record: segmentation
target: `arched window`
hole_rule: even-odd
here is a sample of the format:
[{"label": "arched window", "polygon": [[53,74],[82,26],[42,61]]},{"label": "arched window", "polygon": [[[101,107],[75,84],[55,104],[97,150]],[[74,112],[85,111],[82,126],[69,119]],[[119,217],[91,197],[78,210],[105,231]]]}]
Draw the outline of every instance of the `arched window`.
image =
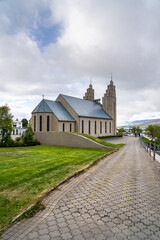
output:
[{"label": "arched window", "polygon": [[72,132],[72,124],[70,122],[70,132]]},{"label": "arched window", "polygon": [[111,132],[111,121],[110,123],[110,134]]},{"label": "arched window", "polygon": [[84,120],[82,120],[82,133],[84,133]]},{"label": "arched window", "polygon": [[42,130],[42,116],[40,116],[39,129],[41,132]]},{"label": "arched window", "polygon": [[91,134],[91,121],[89,119],[88,126],[88,133]]},{"label": "arched window", "polygon": [[95,135],[97,131],[97,122],[95,120]]},{"label": "arched window", "polygon": [[105,121],[105,133],[107,133],[107,121]]},{"label": "arched window", "polygon": [[65,130],[65,124],[63,122],[63,133]]},{"label": "arched window", "polygon": [[50,118],[51,117],[47,116],[47,131],[49,131],[50,125]]},{"label": "arched window", "polygon": [[34,133],[36,130],[36,116],[34,116]]},{"label": "arched window", "polygon": [[102,133],[102,121],[100,121],[100,133]]}]

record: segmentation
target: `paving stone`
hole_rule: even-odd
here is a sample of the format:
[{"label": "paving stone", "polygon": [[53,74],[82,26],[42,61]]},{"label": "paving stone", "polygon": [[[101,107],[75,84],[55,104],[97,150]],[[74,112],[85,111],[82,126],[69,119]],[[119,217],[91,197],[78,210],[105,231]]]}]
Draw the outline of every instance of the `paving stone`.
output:
[{"label": "paving stone", "polygon": [[116,224],[121,224],[122,222],[123,221],[119,218],[115,218],[114,220],[113,218],[113,222]]},{"label": "paving stone", "polygon": [[123,231],[122,229],[122,234],[123,232],[126,236],[130,236],[134,234],[133,233],[132,231],[128,229],[124,229]]},{"label": "paving stone", "polygon": [[38,231],[39,235],[44,235],[48,233],[48,229],[46,228],[44,228]]},{"label": "paving stone", "polygon": [[149,230],[153,232],[156,232],[160,229],[154,225],[150,225],[148,228]]},{"label": "paving stone", "polygon": [[58,237],[60,236],[60,232],[58,231],[52,231],[54,232],[50,231],[49,234],[51,238]]},{"label": "paving stone", "polygon": [[79,235],[81,235],[82,232],[78,229],[74,229],[73,228],[72,233],[74,236]]},{"label": "paving stone", "polygon": [[33,232],[28,235],[28,239],[32,240],[36,238],[38,238],[38,236],[39,236],[37,232]]},{"label": "paving stone", "polygon": [[142,231],[145,235],[148,235],[146,236],[152,235],[152,233],[149,229],[145,229]]},{"label": "paving stone", "polygon": [[69,227],[72,231],[73,228],[73,230],[78,228],[80,227],[76,224],[71,224],[73,225],[69,225]]},{"label": "paving stone", "polygon": [[126,238],[126,236],[124,234],[120,233],[116,234],[115,233],[115,238],[118,240],[125,240]]},{"label": "paving stone", "polygon": [[141,239],[137,236],[133,235],[130,236],[129,235],[127,239],[130,240],[137,240]]},{"label": "paving stone", "polygon": [[155,240],[159,240],[159,237],[155,235],[151,235],[150,238],[150,239]]},{"label": "paving stone", "polygon": [[112,228],[116,226],[117,225],[113,222],[111,221],[107,223],[107,226],[109,226],[109,228]]},{"label": "paving stone", "polygon": [[116,234],[121,232],[121,231],[118,227],[114,227],[110,230],[112,230],[112,232]]},{"label": "paving stone", "polygon": [[137,226],[133,226],[129,229],[134,232],[139,232],[139,228],[135,227]]},{"label": "paving stone", "polygon": [[63,235],[63,233],[67,233],[71,230],[67,227],[61,227],[63,228],[59,228],[59,230]]},{"label": "paving stone", "polygon": [[65,240],[72,239],[72,237],[71,233],[63,233],[61,236],[62,239]]},{"label": "paving stone", "polygon": [[142,222],[138,222],[138,223],[134,225],[136,226],[141,230],[146,228],[146,227]]},{"label": "paving stone", "polygon": [[42,240],[50,240],[50,239],[49,235],[44,235],[42,236],[41,236],[37,239]]},{"label": "paving stone", "polygon": [[143,239],[144,240],[144,239],[148,240],[147,234],[146,236],[143,232],[139,232],[135,234],[139,239]]}]

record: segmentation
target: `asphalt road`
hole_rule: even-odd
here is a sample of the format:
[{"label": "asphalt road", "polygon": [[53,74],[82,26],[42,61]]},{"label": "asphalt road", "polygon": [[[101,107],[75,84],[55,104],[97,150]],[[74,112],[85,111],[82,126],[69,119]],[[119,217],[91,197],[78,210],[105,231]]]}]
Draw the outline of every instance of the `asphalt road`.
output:
[{"label": "asphalt road", "polygon": [[124,137],[126,138],[110,140],[113,142],[125,142],[126,146],[122,148],[119,152],[115,153],[103,160],[97,165],[93,167],[87,172],[65,184],[58,190],[52,193],[45,199],[44,204],[47,206],[45,210],[36,214],[33,218],[19,222],[3,234],[1,239],[18,240],[22,239],[25,240],[47,240],[73,239],[77,240],[82,239],[94,239],[98,240],[103,239],[135,239],[145,239],[150,240],[155,239],[160,240],[160,170],[140,145],[137,138],[131,137]]}]

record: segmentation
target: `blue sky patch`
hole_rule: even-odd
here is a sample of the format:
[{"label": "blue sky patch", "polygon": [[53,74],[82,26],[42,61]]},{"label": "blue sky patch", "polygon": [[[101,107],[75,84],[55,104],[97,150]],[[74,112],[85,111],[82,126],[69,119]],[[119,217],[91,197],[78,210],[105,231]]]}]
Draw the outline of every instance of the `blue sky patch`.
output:
[{"label": "blue sky patch", "polygon": [[34,29],[33,28],[31,33],[35,40],[36,40],[39,47],[44,47],[52,43],[55,43],[60,35],[61,35],[61,31],[62,29],[61,24],[55,24],[57,25],[47,27],[42,25],[39,25],[38,28]]}]

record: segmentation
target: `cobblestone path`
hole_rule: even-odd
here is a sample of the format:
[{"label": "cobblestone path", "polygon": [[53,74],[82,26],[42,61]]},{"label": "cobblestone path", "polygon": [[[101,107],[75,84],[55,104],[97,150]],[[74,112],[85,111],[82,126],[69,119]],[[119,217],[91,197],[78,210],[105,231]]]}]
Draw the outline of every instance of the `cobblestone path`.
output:
[{"label": "cobblestone path", "polygon": [[154,239],[160,239],[160,171],[152,160],[140,146],[137,139],[133,137],[128,137],[126,146],[118,152],[108,157],[92,168],[89,171],[66,184],[60,189],[50,194],[45,200],[46,209],[30,219],[21,221],[8,230],[2,235],[1,239],[17,240],[21,239],[26,240],[44,240],[73,239],[77,240],[84,239],[94,239],[98,240],[103,239],[145,239],[149,240]]}]

